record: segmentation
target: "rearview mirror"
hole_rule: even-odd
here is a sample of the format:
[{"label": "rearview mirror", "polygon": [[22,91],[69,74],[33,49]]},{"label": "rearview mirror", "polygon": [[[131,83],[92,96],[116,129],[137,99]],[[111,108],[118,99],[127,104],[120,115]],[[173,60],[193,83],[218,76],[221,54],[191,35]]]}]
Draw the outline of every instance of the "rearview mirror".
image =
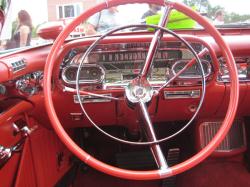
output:
[{"label": "rearview mirror", "polygon": [[43,24],[38,28],[37,33],[41,38],[48,40],[55,40],[62,31],[64,27],[63,23],[59,22],[48,22],[44,24]]}]

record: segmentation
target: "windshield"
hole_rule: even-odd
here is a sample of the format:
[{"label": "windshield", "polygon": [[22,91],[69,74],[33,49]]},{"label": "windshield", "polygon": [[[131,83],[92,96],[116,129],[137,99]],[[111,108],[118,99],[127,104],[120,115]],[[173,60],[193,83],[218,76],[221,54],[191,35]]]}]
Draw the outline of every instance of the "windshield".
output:
[{"label": "windshield", "polygon": [[[5,12],[5,23],[2,30],[0,39],[1,45],[0,53],[4,53],[14,49],[15,50],[22,48],[31,47],[42,45],[52,41],[53,39],[41,37],[37,32],[42,26],[59,24],[64,27],[85,10],[104,0],[90,0],[92,1],[74,0],[70,1],[66,0],[37,0],[33,1],[27,0],[12,0],[7,12]],[[69,37],[79,37],[96,34],[103,33],[117,26],[120,26],[128,24],[136,24],[140,23],[155,24],[159,22],[163,8],[152,4],[130,4],[111,8],[94,15],[80,25],[71,33]],[[205,16],[218,27],[247,27],[250,22],[250,14],[249,9],[250,5],[250,1],[246,0],[179,0],[175,0],[184,3],[191,7]],[[189,18],[185,15],[177,11],[173,11],[170,16],[168,25],[166,26],[170,29],[194,29],[201,28],[197,23]],[[3,2],[11,2],[8,0],[2,0],[2,9],[7,4]],[[134,28],[128,31],[138,31]]]}]

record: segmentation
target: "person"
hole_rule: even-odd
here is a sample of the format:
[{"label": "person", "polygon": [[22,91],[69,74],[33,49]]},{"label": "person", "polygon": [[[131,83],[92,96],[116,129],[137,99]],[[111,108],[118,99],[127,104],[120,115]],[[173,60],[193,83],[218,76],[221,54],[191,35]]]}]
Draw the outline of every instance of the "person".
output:
[{"label": "person", "polygon": [[25,10],[20,10],[18,13],[17,26],[10,40],[11,41],[8,41],[6,45],[6,49],[17,48],[27,46],[29,46],[31,42],[32,26],[32,22],[31,17],[27,11]]},{"label": "person", "polygon": [[149,4],[149,10],[143,14],[144,15],[140,18],[143,20],[147,18],[145,17],[147,17],[157,14],[159,10],[160,11],[161,10],[161,6],[154,4]]},{"label": "person", "polygon": [[85,29],[85,35],[93,35],[99,33],[103,33],[115,27],[119,26],[119,21],[118,23],[117,16],[118,12],[117,7],[112,7],[108,9],[106,9],[92,16],[88,19],[86,28]]},{"label": "person", "polygon": [[217,10],[215,14],[214,22],[213,20],[214,25],[223,25],[224,23],[224,12],[221,10]]}]

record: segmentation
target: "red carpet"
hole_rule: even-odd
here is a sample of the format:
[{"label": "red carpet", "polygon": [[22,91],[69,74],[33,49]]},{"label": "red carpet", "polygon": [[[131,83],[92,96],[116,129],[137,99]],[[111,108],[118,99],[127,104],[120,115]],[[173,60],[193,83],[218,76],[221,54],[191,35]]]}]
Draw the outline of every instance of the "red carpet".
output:
[{"label": "red carpet", "polygon": [[135,181],[125,180],[117,178],[115,178],[91,169],[86,173],[85,174],[79,173],[76,180],[74,185],[72,186],[75,187],[157,187],[161,186],[161,181]]},{"label": "red carpet", "polygon": [[219,159],[221,160],[210,160],[205,162],[201,164],[189,171],[183,174],[178,177],[178,187],[190,187],[188,186],[195,187],[249,187],[250,185],[250,175],[241,161],[232,161],[234,160],[229,161],[223,160]]},{"label": "red carpet", "polygon": [[[250,175],[247,171],[242,162],[238,160],[228,160],[219,159],[206,161],[189,171],[182,174],[177,177],[177,187],[250,187]],[[91,187],[89,186],[98,187],[157,187],[161,187],[161,181],[133,181],[120,179],[112,177],[94,170],[90,169],[87,173],[83,173],[79,172],[77,178],[75,182],[74,187]]]}]

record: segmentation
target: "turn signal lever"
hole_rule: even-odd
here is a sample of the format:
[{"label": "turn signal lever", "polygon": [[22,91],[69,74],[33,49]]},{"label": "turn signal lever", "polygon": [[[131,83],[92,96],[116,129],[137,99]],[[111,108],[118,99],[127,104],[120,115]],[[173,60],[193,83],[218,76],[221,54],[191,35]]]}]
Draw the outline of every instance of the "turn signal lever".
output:
[{"label": "turn signal lever", "polygon": [[22,133],[22,137],[16,144],[11,147],[5,147],[0,145],[0,168],[1,170],[4,166],[9,160],[13,155],[13,153],[18,152],[20,151],[22,147],[25,142],[26,138],[36,129],[30,129],[26,126],[20,130],[20,133]]}]

